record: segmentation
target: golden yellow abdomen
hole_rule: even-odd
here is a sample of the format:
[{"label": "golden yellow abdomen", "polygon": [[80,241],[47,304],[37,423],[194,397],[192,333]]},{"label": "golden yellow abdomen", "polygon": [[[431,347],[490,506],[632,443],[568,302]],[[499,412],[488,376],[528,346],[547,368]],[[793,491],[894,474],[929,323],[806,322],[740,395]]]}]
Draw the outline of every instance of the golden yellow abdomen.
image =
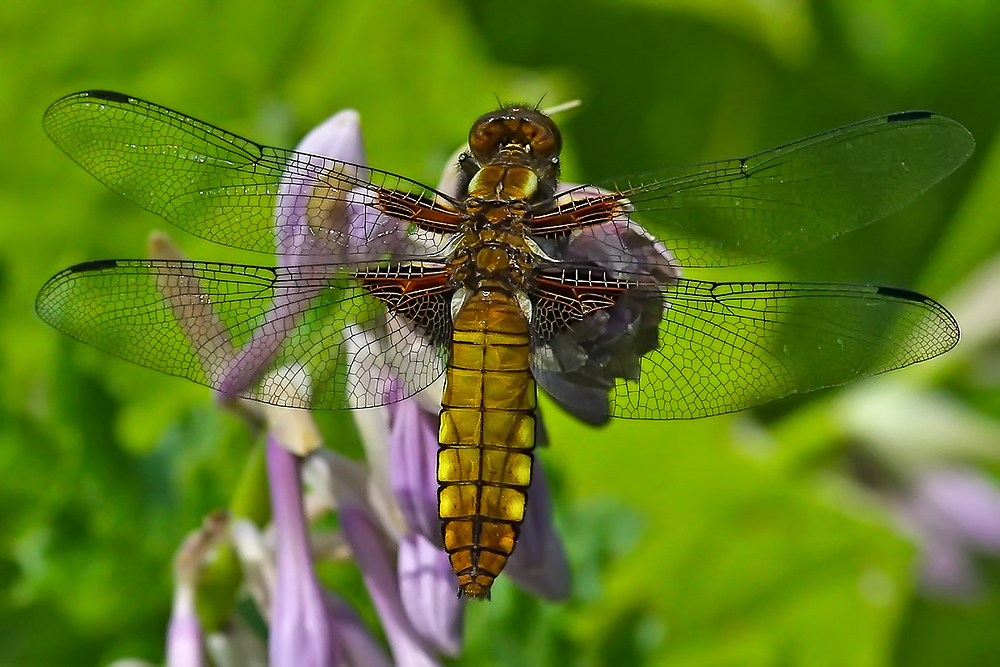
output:
[{"label": "golden yellow abdomen", "polygon": [[500,290],[484,289],[472,296],[455,318],[450,364],[447,370],[440,417],[438,470],[439,508],[445,548],[460,584],[461,593],[471,597],[486,597],[514,548],[524,513],[535,439],[535,387],[529,368],[529,323],[512,296]]}]

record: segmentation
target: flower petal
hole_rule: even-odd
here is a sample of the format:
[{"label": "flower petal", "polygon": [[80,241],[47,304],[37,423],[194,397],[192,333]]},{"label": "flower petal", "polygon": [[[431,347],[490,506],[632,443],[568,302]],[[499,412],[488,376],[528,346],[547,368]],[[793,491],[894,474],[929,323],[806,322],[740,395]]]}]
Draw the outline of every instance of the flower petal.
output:
[{"label": "flower petal", "polygon": [[325,591],[324,599],[331,624],[330,629],[331,635],[337,637],[341,650],[342,660],[339,666],[350,667],[392,667],[392,662],[380,643],[376,641],[354,610],[344,601],[329,591]]},{"label": "flower petal", "polygon": [[311,130],[299,143],[296,148],[297,151],[314,155],[331,157],[342,161],[359,165],[367,164],[367,160],[362,138],[359,112],[352,109],[344,109],[332,115],[325,121]]},{"label": "flower petal", "polygon": [[[178,324],[192,344],[207,377],[212,378],[217,385],[221,380],[228,364],[235,355],[235,351],[217,314],[211,301],[193,301],[189,295],[204,291],[199,287],[200,281],[194,270],[184,275],[179,264],[177,269],[168,276],[157,277],[158,287],[164,299],[170,306]],[[182,261],[187,259],[168,235],[162,232],[152,232],[147,240],[147,250],[151,258]]]},{"label": "flower petal", "polygon": [[415,400],[405,400],[386,407],[391,415],[389,433],[389,454],[392,464],[389,468],[389,475],[392,488],[409,528],[422,536],[440,549],[442,545],[441,526],[438,516],[437,481],[438,433],[438,415],[427,411]]},{"label": "flower petal", "polygon": [[175,590],[172,611],[168,627],[166,667],[201,667],[204,663],[201,629],[195,609],[195,592],[192,585],[183,582],[178,584]]},{"label": "flower petal", "polygon": [[458,655],[462,646],[464,599],[456,594],[457,584],[448,556],[442,549],[418,534],[411,534],[403,539],[399,546],[398,565],[401,598],[409,619],[418,633],[440,652],[453,657]]},{"label": "flower petal", "polygon": [[[281,265],[286,265],[328,260],[336,255],[336,249],[345,247],[348,225],[345,207],[332,205],[337,201],[345,204],[350,190],[337,188],[335,179],[327,191],[316,192],[315,185],[335,178],[339,167],[335,161],[342,161],[359,167],[367,163],[360,128],[360,117],[355,110],[344,110],[332,116],[308,133],[295,149],[299,152],[316,156],[306,165],[302,165],[292,174],[283,179],[275,210],[277,244],[276,249]],[[318,193],[322,198],[314,198]]]},{"label": "flower petal", "polygon": [[231,362],[218,389],[225,395],[238,395],[254,385],[276,358],[283,342],[295,325],[300,314],[320,291],[331,270],[326,263],[349,256],[356,261],[379,258],[390,246],[390,237],[403,239],[407,225],[371,209],[372,195],[356,189],[350,179],[367,176],[358,113],[348,110],[335,115],[309,133],[297,148],[304,154],[314,154],[309,161],[297,163],[294,171],[283,178],[275,206],[276,251],[279,266],[313,266],[308,283],[315,286],[305,290],[299,283],[276,288],[272,306],[250,340]]},{"label": "flower petal", "polygon": [[299,473],[299,459],[279,445],[273,438],[269,436],[267,446],[267,464],[275,529],[276,588],[269,637],[270,662],[274,665],[294,665],[304,667],[334,667],[340,658],[338,648],[330,632],[331,622],[313,566],[303,506],[302,488]]},{"label": "flower petal", "polygon": [[532,468],[532,476],[528,494],[530,499],[516,549],[509,559],[506,570],[509,576],[522,587],[536,595],[551,600],[559,600],[567,598],[570,592],[571,579],[569,565],[560,539],[553,526],[551,494],[543,466],[536,455]]},{"label": "flower petal", "polygon": [[916,494],[919,501],[926,504],[929,511],[935,511],[941,518],[942,528],[948,530],[957,539],[975,548],[1000,555],[1000,490],[981,473],[970,468],[949,467],[934,470],[924,474],[917,482]]},{"label": "flower petal", "polygon": [[395,563],[395,548],[381,527],[368,502],[368,489],[364,483],[359,483],[359,465],[329,450],[321,450],[313,454],[329,466],[333,489],[340,512],[341,528],[361,569],[364,580],[390,644],[396,664],[405,667],[424,667],[439,664],[430,646],[413,627],[402,605]]}]

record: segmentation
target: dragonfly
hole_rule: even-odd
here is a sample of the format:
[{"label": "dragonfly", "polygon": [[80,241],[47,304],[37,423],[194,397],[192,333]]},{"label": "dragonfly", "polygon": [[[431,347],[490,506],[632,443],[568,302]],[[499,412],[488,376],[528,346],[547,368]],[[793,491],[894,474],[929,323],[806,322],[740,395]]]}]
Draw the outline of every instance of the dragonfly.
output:
[{"label": "dragonfly", "polygon": [[45,131],[72,159],[112,190],[191,234],[228,246],[276,256],[277,267],[169,259],[115,259],[82,262],[57,274],[43,286],[36,300],[40,318],[73,338],[146,367],[188,379],[230,395],[296,409],[360,409],[404,400],[443,378],[437,471],[441,541],[456,575],[461,595],[484,599],[516,546],[527,503],[536,434],[536,385],[572,415],[596,425],[612,419],[690,419],[722,414],[896,369],[945,353],[959,341],[958,324],[946,309],[928,296],[897,287],[793,282],[711,282],[684,277],[687,268],[724,267],[793,255],[895,212],[959,167],[974,150],[973,136],[958,122],[931,112],[898,112],[849,125],[746,157],[671,169],[589,186],[560,182],[561,133],[553,119],[530,105],[506,105],[475,120],[449,186],[437,189],[386,171],[327,157],[263,146],[191,117],[124,94],[93,90],[60,98],[44,114]]}]

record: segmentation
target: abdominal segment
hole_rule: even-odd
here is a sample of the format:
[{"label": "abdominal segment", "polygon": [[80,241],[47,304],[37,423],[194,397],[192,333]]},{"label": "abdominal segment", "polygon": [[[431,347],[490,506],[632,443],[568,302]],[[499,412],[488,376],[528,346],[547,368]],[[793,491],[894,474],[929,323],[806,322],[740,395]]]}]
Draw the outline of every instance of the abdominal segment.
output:
[{"label": "abdominal segment", "polygon": [[528,322],[512,296],[501,290],[481,290],[469,299],[455,319],[450,365],[447,370],[440,418],[438,470],[439,506],[444,545],[460,583],[460,593],[470,597],[488,597],[493,580],[500,574],[514,548],[526,507],[526,492],[530,479],[535,429],[535,386],[529,370]]}]

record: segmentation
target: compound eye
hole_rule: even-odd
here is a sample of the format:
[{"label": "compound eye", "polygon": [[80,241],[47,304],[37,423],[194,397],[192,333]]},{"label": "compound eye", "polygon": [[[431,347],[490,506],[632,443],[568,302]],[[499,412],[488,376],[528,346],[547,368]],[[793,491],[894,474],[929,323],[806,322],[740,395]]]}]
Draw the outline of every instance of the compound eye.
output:
[{"label": "compound eye", "polygon": [[545,124],[533,121],[529,121],[524,124],[523,130],[525,138],[528,140],[532,148],[532,152],[537,156],[543,157],[558,154],[561,148],[560,144],[561,142],[557,132]]},{"label": "compound eye", "polygon": [[489,153],[497,147],[503,133],[501,128],[495,120],[485,120],[475,125],[470,133],[469,140],[469,145],[475,155],[481,156]]}]

